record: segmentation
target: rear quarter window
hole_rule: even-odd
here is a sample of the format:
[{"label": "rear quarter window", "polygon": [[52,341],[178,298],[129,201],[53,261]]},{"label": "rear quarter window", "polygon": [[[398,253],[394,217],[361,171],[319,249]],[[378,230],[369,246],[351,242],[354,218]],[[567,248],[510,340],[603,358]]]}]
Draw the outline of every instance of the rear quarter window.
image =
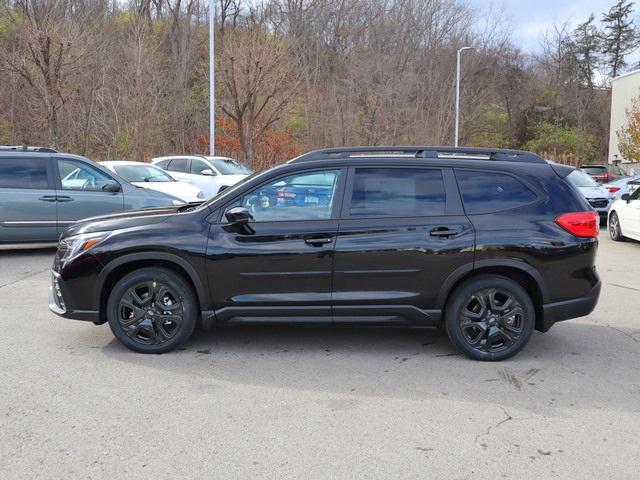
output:
[{"label": "rear quarter window", "polygon": [[526,185],[514,177],[504,174],[476,171],[456,170],[456,175],[463,201],[466,214],[482,214],[508,210],[524,206],[537,200],[537,195]]}]

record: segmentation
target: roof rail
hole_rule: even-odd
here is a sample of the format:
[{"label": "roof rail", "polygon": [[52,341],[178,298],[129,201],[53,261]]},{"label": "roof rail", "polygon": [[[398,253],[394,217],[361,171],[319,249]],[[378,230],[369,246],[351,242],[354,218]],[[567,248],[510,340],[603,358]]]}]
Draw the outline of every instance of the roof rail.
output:
[{"label": "roof rail", "polygon": [[470,159],[532,163],[547,163],[544,159],[536,154],[526,151],[517,150],[468,147],[407,146],[371,146],[367,147],[343,147],[318,150],[307,153],[292,159],[287,163],[299,163],[317,160],[337,159],[378,156],[395,156],[421,158],[439,159]]},{"label": "roof rail", "polygon": [[40,147],[21,145],[16,145],[4,144],[0,146],[0,151],[25,151],[39,153],[58,153],[57,150],[47,147]]}]

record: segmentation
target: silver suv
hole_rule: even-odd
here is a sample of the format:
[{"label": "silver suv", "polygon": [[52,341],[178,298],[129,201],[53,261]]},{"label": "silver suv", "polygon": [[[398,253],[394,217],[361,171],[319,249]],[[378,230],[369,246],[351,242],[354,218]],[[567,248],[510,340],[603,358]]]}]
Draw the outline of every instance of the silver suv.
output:
[{"label": "silver suv", "polygon": [[66,227],[84,218],[136,209],[180,205],[185,202],[169,195],[133,186],[107,169],[84,157],[62,153],[46,148],[14,146],[0,146],[0,246],[21,243],[42,243],[55,242]]}]

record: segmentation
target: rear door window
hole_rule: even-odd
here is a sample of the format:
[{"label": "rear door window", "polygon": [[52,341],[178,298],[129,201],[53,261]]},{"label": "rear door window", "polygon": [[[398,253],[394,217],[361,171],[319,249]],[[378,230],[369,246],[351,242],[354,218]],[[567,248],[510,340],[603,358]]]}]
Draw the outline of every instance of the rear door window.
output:
[{"label": "rear door window", "polygon": [[489,213],[517,208],[532,203],[537,199],[537,195],[526,185],[514,177],[505,174],[476,171],[456,170],[456,176],[462,195],[465,210],[467,214],[480,214]]},{"label": "rear door window", "polygon": [[446,193],[441,169],[407,168],[367,168],[355,168],[349,215],[353,217],[407,217],[444,215],[446,202]]},{"label": "rear door window", "polygon": [[0,158],[0,188],[40,189],[48,189],[50,184],[48,174],[48,166],[50,161],[48,157],[38,158],[29,158],[22,157],[18,158]]},{"label": "rear door window", "polygon": [[189,159],[180,158],[178,159],[173,159],[169,164],[167,170],[170,171],[185,173],[188,173],[189,167]]}]

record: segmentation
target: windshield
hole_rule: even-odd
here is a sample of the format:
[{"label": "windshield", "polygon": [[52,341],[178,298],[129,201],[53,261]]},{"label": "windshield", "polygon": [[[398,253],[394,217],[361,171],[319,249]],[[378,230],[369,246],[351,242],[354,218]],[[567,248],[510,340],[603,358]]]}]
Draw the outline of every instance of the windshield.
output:
[{"label": "windshield", "polygon": [[580,169],[588,174],[595,175],[600,175],[606,172],[607,171],[606,167],[602,166],[584,166]]},{"label": "windshield", "polygon": [[579,187],[598,187],[598,184],[587,174],[578,170],[576,170],[569,174],[567,178],[574,186]]},{"label": "windshield", "polygon": [[253,173],[253,172],[250,168],[238,161],[230,158],[222,158],[208,157],[209,162],[223,175],[247,175]]},{"label": "windshield", "polygon": [[154,166],[141,164],[142,165],[119,165],[114,167],[116,173],[129,182],[133,183],[140,182],[170,182],[177,181],[162,170]]}]

